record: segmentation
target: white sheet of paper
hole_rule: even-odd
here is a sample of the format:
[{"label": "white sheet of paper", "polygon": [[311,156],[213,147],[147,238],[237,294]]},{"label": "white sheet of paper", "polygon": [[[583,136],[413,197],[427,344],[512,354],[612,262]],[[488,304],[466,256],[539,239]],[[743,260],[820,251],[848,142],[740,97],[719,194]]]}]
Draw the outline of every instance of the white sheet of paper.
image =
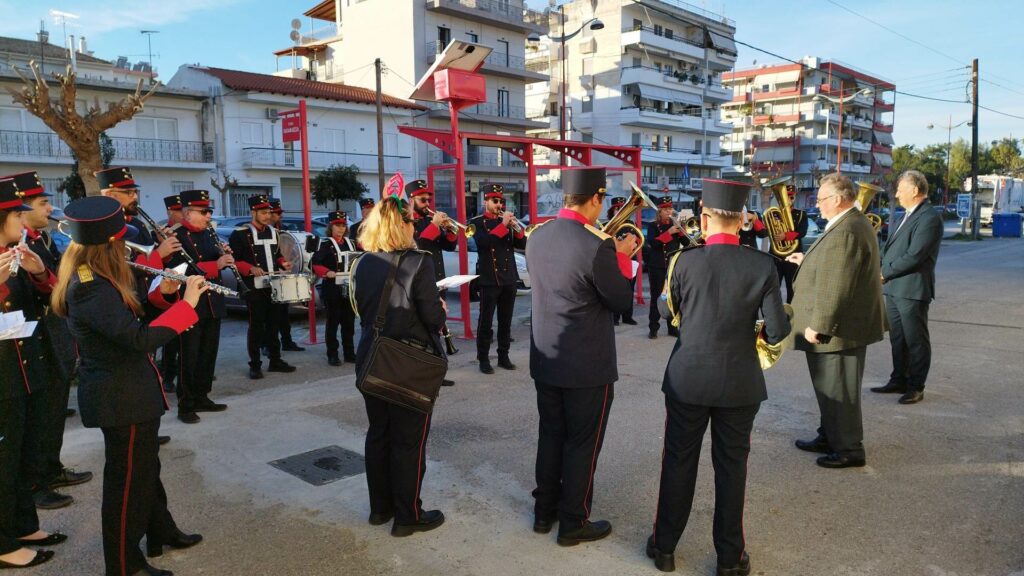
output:
[{"label": "white sheet of paper", "polygon": [[8,313],[0,313],[0,340],[17,339],[30,337],[33,334],[38,323],[36,321],[26,322],[22,311],[18,310]]},{"label": "white sheet of paper", "polygon": [[636,275],[640,265],[638,261],[633,260],[631,263],[632,268],[631,273],[631,278],[635,278]]},{"label": "white sheet of paper", "polygon": [[436,282],[437,289],[445,289],[454,288],[470,282],[474,279],[478,277],[478,275],[452,275]]}]

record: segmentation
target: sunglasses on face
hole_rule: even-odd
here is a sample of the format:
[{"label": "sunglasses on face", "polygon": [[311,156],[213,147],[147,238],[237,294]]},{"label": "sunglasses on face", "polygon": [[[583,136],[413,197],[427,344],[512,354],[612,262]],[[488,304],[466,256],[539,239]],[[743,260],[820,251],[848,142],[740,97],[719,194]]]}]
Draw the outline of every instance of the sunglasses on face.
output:
[{"label": "sunglasses on face", "polygon": [[210,215],[214,214],[212,209],[205,208],[203,209],[193,209],[190,211],[195,212],[204,215]]}]

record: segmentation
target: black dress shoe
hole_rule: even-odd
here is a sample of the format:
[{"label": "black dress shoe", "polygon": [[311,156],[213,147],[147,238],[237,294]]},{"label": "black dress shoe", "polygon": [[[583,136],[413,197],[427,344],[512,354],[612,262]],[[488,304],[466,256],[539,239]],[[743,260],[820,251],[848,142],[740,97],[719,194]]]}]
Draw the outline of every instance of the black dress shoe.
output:
[{"label": "black dress shoe", "polygon": [[160,569],[150,565],[146,564],[143,568],[133,574],[132,576],[173,576],[173,572],[166,570]]},{"label": "black dress shoe", "polygon": [[749,556],[745,551],[741,557],[740,561],[736,565],[728,566],[717,565],[716,572],[716,576],[748,576],[751,569]]},{"label": "black dress shoe", "polygon": [[249,379],[261,379],[265,377],[260,367],[250,367],[249,372]]},{"label": "black dress shoe", "polygon": [[328,356],[328,364],[331,366],[340,366],[343,364],[342,363],[340,359],[337,355],[333,356]]},{"label": "black dress shoe", "polygon": [[82,472],[77,472],[73,469],[64,467],[54,480],[49,483],[51,489],[76,485],[87,482],[93,478],[93,473],[88,471]]},{"label": "black dress shoe", "polygon": [[296,367],[291,365],[286,362],[282,360],[278,359],[279,360],[271,360],[268,367],[268,372],[275,372],[290,373],[296,371]]},{"label": "black dress shoe", "polygon": [[396,520],[392,526],[391,535],[395,537],[404,537],[409,536],[416,532],[423,532],[432,530],[443,524],[445,520],[443,513],[439,510],[423,511],[420,516],[420,520],[412,523],[400,523]]},{"label": "black dress shoe", "polygon": [[657,569],[662,572],[675,572],[674,558],[674,554],[664,553],[656,548],[653,534],[648,539],[646,546],[646,553],[647,557],[653,559]]},{"label": "black dress shoe", "polygon": [[49,534],[46,538],[32,540],[26,539],[18,539],[19,543],[26,546],[45,546],[56,545],[65,542],[68,537],[60,532],[56,532]]},{"label": "black dress shoe", "polygon": [[820,435],[811,440],[803,440],[797,439],[795,442],[795,446],[799,449],[810,452],[821,453],[826,454],[830,453],[830,448],[826,439]]},{"label": "black dress shoe", "polygon": [[632,318],[623,318],[621,323],[628,325],[638,325],[637,321]]},{"label": "black dress shoe", "polygon": [[227,405],[222,403],[216,403],[208,398],[204,398],[197,402],[195,408],[194,412],[221,412],[227,410]]},{"label": "black dress shoe", "polygon": [[443,379],[442,384],[442,386],[449,387],[454,386],[454,381],[447,379]]},{"label": "black dress shoe", "polygon": [[815,461],[820,467],[834,469],[854,467],[862,467],[866,465],[866,458],[855,458],[835,453],[831,453],[826,456],[820,457]]},{"label": "black dress shoe", "polygon": [[480,371],[485,374],[493,374],[495,373],[494,369],[488,360],[483,360],[485,361],[480,361],[479,366]]},{"label": "black dress shoe", "polygon": [[651,339],[657,339],[658,335],[658,330],[656,329],[652,329],[649,331],[648,338]]},{"label": "black dress shoe", "polygon": [[158,445],[164,445],[170,442],[171,438],[172,437],[168,436],[160,435],[162,436],[158,436]]},{"label": "black dress shoe", "polygon": [[179,411],[177,417],[181,422],[188,424],[192,424],[200,422],[200,418],[195,411],[189,411],[183,412]]},{"label": "black dress shoe", "polygon": [[371,525],[377,526],[385,524],[393,519],[393,512],[377,513],[379,512],[371,512],[368,520]]},{"label": "black dress shoe", "polygon": [[37,509],[52,510],[62,508],[68,506],[74,502],[74,498],[72,496],[60,493],[50,489],[45,489],[34,492],[32,496]]},{"label": "black dress shoe", "polygon": [[907,392],[906,385],[900,384],[895,383],[890,381],[883,386],[879,387],[872,387],[870,390],[875,393],[898,393],[903,394]]},{"label": "black dress shoe", "polygon": [[182,549],[191,547],[197,544],[203,540],[202,534],[185,534],[179,530],[172,538],[167,541],[151,540],[147,537],[147,550],[146,554],[149,558],[162,556],[164,545],[177,549]]},{"label": "black dress shoe", "polygon": [[499,356],[497,364],[500,367],[507,370],[515,370],[516,368],[515,364],[511,362],[510,358],[507,356]]},{"label": "black dress shoe", "polygon": [[606,537],[611,533],[612,527],[610,522],[604,520],[594,521],[595,522],[584,521],[583,526],[574,529],[564,530],[565,525],[561,523],[557,543],[562,546],[573,546],[583,542],[587,542],[599,540]]},{"label": "black dress shoe", "polygon": [[533,526],[533,532],[541,534],[549,534],[554,525],[557,521],[557,517],[546,518],[540,517],[536,517]]},{"label": "black dress shoe", "polygon": [[305,351],[305,348],[299,346],[293,342],[283,343],[281,347],[281,351]]},{"label": "black dress shoe", "polygon": [[898,401],[899,404],[912,404],[917,403],[923,400],[923,391],[908,391],[901,396]]},{"label": "black dress shoe", "polygon": [[42,564],[52,559],[54,555],[54,551],[44,550],[37,550],[36,555],[29,563],[20,565],[6,562],[4,561],[0,561],[0,569],[13,569],[34,567]]}]

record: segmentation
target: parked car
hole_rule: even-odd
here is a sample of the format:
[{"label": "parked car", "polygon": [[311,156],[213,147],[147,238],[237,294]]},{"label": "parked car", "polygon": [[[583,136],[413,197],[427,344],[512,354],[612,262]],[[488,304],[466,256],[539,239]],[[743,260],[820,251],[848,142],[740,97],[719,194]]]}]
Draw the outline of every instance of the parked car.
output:
[{"label": "parked car", "polygon": [[[515,251],[514,256],[520,279],[517,286],[517,293],[524,294],[530,289],[530,280],[525,255]],[[443,252],[443,258],[446,274],[450,276],[460,274],[459,261],[459,254],[457,250],[450,252]],[[467,274],[476,274],[476,268],[478,257],[477,247],[474,238],[469,238],[467,242]],[[478,298],[479,292],[475,279],[470,285],[470,296],[474,301]]]}]

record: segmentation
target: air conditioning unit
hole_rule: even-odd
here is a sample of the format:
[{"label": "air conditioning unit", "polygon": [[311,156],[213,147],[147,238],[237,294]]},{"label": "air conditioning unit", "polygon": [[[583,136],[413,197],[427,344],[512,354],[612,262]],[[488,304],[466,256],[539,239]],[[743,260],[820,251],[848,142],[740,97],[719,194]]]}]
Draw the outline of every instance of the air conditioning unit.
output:
[{"label": "air conditioning unit", "polygon": [[703,182],[703,178],[690,178],[690,183],[689,187],[693,190],[702,190]]},{"label": "air conditioning unit", "polygon": [[278,120],[279,116],[278,115],[278,109],[274,108],[266,108],[266,118],[272,120]]}]

